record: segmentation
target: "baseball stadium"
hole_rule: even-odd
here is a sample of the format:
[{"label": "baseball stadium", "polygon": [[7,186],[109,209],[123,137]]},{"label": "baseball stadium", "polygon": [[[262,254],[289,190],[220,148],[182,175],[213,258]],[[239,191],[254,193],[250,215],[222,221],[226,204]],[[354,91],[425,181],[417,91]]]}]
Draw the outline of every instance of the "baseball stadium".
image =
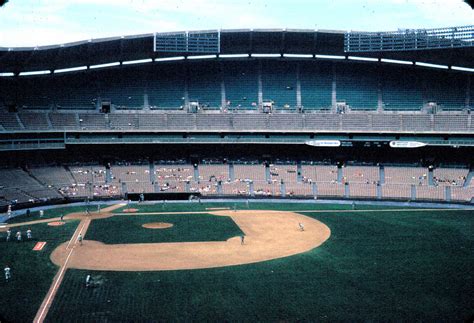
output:
[{"label": "baseball stadium", "polygon": [[209,30],[157,33],[96,39],[48,46],[0,48],[0,238],[0,263],[6,279],[1,278],[0,322],[196,322],[395,321],[472,321],[474,315],[474,234],[474,123],[472,119],[474,88],[474,26],[375,32],[299,29]]}]

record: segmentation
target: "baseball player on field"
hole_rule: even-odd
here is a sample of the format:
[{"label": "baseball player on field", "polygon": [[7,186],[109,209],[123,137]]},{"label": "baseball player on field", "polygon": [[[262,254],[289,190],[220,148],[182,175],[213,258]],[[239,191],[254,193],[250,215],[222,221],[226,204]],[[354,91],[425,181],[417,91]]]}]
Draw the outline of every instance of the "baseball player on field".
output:
[{"label": "baseball player on field", "polygon": [[22,236],[20,231],[17,231],[16,236],[18,242],[20,242],[22,240]]},{"label": "baseball player on field", "polygon": [[7,232],[7,234],[6,241],[9,242],[11,238],[11,231],[8,227]]},{"label": "baseball player on field", "polygon": [[7,264],[5,268],[4,267],[5,280],[8,282],[11,278],[11,270]]},{"label": "baseball player on field", "polygon": [[27,233],[27,239],[30,240],[32,239],[32,232],[30,228],[29,228],[26,233]]}]

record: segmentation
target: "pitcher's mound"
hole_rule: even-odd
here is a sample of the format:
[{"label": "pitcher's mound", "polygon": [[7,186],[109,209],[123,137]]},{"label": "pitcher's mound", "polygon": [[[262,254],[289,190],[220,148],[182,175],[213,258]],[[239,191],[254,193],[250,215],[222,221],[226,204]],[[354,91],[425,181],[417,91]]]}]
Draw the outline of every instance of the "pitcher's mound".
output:
[{"label": "pitcher's mound", "polygon": [[60,226],[65,224],[65,222],[57,221],[53,221],[55,222],[48,222],[48,224],[46,225],[51,226]]},{"label": "pitcher's mound", "polygon": [[127,208],[129,209],[125,209],[121,212],[128,213],[134,213],[138,211],[138,209],[134,208]]},{"label": "pitcher's mound", "polygon": [[169,223],[157,222],[153,222],[155,223],[147,223],[142,225],[142,227],[150,229],[164,229],[169,228],[173,226],[173,224]]}]

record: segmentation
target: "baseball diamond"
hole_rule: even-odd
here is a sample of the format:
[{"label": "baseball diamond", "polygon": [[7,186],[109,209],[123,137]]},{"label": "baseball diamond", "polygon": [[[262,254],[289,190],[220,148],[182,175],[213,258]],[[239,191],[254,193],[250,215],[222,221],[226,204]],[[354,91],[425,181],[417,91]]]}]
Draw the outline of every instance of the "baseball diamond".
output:
[{"label": "baseball diamond", "polygon": [[[42,231],[48,228],[48,241],[37,260],[32,259],[31,248],[15,251],[11,248],[23,247],[23,243],[0,243],[2,262],[13,260],[12,281],[3,284],[11,298],[2,300],[3,315],[7,321],[17,315],[23,320],[32,320],[35,312],[35,321],[59,322],[75,320],[132,320],[138,316],[146,320],[249,320],[305,319],[320,317],[330,320],[343,316],[347,318],[402,317],[408,319],[419,317],[469,317],[472,303],[471,277],[465,274],[472,264],[471,252],[473,243],[469,227],[473,212],[469,209],[421,208],[361,204],[353,211],[351,204],[313,203],[208,203],[168,203],[163,207],[160,203],[134,204],[137,213],[123,213],[123,203],[102,208],[101,213],[74,212],[64,216],[65,226],[50,227],[46,221],[55,222],[57,218],[16,223],[6,226],[20,229],[28,225],[39,237],[45,235]],[[30,266],[33,260],[41,273],[47,265],[49,276],[37,276],[38,272],[33,273],[31,279],[44,281],[44,293],[28,296],[31,302],[26,312],[7,305],[19,297],[10,288],[21,288],[30,281],[14,280],[20,268]],[[149,230],[139,223],[163,223],[163,219],[174,225],[164,230]],[[199,227],[200,237],[179,231],[179,227],[189,222],[190,227]],[[164,236],[152,243],[143,242],[143,232]],[[356,296],[368,289],[375,297],[368,301]],[[102,229],[111,226],[107,221],[117,221],[125,223],[108,232]],[[89,232],[95,225],[99,225],[94,237],[99,240],[88,240]],[[110,235],[117,237],[110,240],[112,244],[99,241]],[[76,239],[79,233],[86,237],[81,246]],[[133,243],[115,244],[126,234],[132,235],[122,240]],[[216,227],[225,230],[224,235],[215,236]],[[203,236],[215,237],[218,241],[202,241]],[[269,312],[267,306],[270,302],[277,311]],[[232,221],[233,225],[219,223],[220,219]],[[86,288],[84,281],[89,274],[91,280]],[[186,311],[169,310],[176,305]],[[229,208],[225,210],[208,210],[215,207]],[[241,232],[245,235],[244,245],[240,241]],[[304,231],[300,231],[299,223],[304,223]],[[177,230],[181,235],[174,235],[169,231]],[[26,255],[19,259],[14,255],[19,253]],[[67,236],[60,232],[69,227]],[[235,237],[226,238],[226,232]],[[441,277],[453,277],[448,281]]]}]

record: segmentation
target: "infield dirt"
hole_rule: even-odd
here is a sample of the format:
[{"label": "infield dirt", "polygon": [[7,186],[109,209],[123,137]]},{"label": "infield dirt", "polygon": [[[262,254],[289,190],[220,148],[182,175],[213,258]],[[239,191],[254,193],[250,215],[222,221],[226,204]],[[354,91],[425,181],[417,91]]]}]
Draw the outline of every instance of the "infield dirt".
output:
[{"label": "infield dirt", "polygon": [[[231,210],[210,212],[214,215],[231,217],[245,235],[244,245],[241,244],[241,237],[234,237],[226,241],[212,242],[156,243],[124,244],[107,245],[97,241],[84,240],[82,246],[75,248],[67,264],[68,268],[96,270],[129,271],[150,271],[210,268],[253,263],[290,256],[308,251],[319,246],[330,237],[330,230],[326,225],[312,218],[292,212],[251,210],[233,212]],[[62,244],[51,255],[52,261],[59,265],[63,264],[66,256],[66,245]],[[304,223],[305,232],[299,229],[299,223]],[[197,216],[191,213],[182,216]]]}]

